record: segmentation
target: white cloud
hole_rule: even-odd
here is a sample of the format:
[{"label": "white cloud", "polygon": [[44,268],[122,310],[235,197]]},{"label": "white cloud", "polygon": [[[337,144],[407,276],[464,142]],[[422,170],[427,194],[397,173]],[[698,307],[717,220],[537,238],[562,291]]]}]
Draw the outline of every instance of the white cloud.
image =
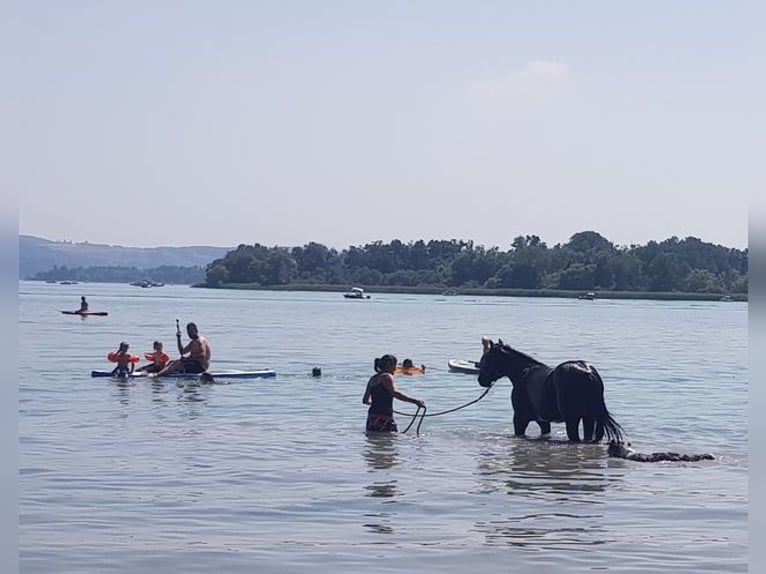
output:
[{"label": "white cloud", "polygon": [[508,76],[489,81],[474,83],[469,87],[472,92],[496,98],[540,99],[550,97],[562,93],[569,85],[571,75],[566,65],[560,62],[542,61],[535,61],[529,63],[521,70]]}]

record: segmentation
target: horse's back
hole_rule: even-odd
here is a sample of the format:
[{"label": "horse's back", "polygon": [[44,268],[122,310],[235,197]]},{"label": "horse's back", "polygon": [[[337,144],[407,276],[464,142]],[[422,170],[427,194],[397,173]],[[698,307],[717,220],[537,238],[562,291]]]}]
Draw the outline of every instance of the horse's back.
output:
[{"label": "horse's back", "polygon": [[595,381],[602,385],[604,383],[595,367],[587,361],[579,360],[570,360],[562,363],[553,369],[553,376],[563,378],[565,382],[568,378],[574,381],[586,381],[584,380]]}]

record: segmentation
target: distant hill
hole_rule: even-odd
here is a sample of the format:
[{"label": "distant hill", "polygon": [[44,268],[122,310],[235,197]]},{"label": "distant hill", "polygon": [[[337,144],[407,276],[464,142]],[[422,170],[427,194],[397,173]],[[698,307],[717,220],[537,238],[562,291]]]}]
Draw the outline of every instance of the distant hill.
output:
[{"label": "distant hill", "polygon": [[205,246],[163,247],[142,248],[88,243],[59,242],[32,236],[19,235],[19,279],[26,279],[40,272],[50,271],[55,266],[65,266],[70,268],[104,266],[116,266],[135,267],[139,269],[148,269],[162,266],[203,267],[215,260],[223,257],[234,248]]}]

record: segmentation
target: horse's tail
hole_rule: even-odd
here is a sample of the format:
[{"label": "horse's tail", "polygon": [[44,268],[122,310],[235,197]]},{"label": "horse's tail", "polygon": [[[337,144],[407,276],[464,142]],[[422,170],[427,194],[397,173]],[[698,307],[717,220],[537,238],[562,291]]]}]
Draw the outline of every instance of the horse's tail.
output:
[{"label": "horse's tail", "polygon": [[589,377],[593,383],[590,385],[591,395],[589,399],[591,416],[595,419],[595,432],[594,441],[599,442],[606,436],[608,440],[622,441],[625,433],[621,426],[612,416],[608,411],[606,405],[604,398],[604,388],[603,381],[594,366],[590,365],[590,370]]}]

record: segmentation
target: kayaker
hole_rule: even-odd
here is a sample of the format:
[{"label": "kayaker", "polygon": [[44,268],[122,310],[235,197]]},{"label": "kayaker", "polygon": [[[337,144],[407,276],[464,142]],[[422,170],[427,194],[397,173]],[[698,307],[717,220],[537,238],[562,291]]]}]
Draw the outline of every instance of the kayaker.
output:
[{"label": "kayaker", "polygon": [[79,313],[87,312],[89,308],[89,306],[86,300],[85,296],[81,296],[81,301],[80,306]]},{"label": "kayaker", "polygon": [[153,341],[153,352],[145,354],[145,357],[152,362],[137,368],[136,371],[144,371],[148,373],[156,373],[162,370],[166,366],[170,359],[168,355],[163,350],[163,343],[159,341]]},{"label": "kayaker", "polygon": [[414,404],[420,407],[426,406],[422,400],[412,398],[398,391],[394,382],[394,374],[397,364],[397,360],[395,356],[387,354],[375,359],[374,366],[376,373],[368,381],[363,397],[363,404],[369,405],[366,427],[367,432],[399,432],[393,416],[393,398]]},{"label": "kayaker", "polygon": [[180,330],[176,333],[178,350],[181,355],[180,359],[169,362],[163,369],[153,374],[158,377],[168,374],[175,373],[201,373],[205,371],[209,368],[211,356],[211,348],[209,342],[199,334],[198,327],[194,322],[189,322],[186,327],[187,333],[191,341],[184,347],[182,343]]}]

